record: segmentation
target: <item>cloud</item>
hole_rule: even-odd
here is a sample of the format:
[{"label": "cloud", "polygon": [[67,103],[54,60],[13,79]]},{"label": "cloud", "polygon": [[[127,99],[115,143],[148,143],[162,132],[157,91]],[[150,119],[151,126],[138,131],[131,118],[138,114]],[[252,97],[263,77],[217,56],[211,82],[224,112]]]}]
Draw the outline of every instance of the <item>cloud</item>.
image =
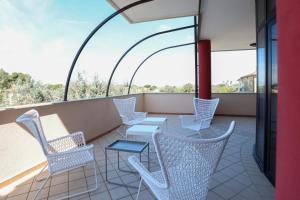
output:
[{"label": "cloud", "polygon": [[77,25],[75,26],[80,25],[91,25],[92,23],[90,21],[78,20],[65,19],[61,19],[60,22],[65,25]]},{"label": "cloud", "polygon": [[47,20],[51,12],[47,10],[51,2],[50,0],[28,0],[24,1],[16,0],[0,0],[0,68],[4,68],[6,71],[11,72],[17,71],[31,74],[36,79],[45,82],[64,82],[66,77],[67,72],[77,47],[74,44],[62,37],[49,37],[42,32],[47,32],[48,27],[42,27],[43,22]]},{"label": "cloud", "polygon": [[41,44],[37,47],[33,41],[35,39],[33,35],[25,31],[21,31],[12,29],[2,29],[0,32],[0,61],[1,59],[0,67],[3,67],[5,70],[10,72],[17,71],[31,74],[37,79],[46,82],[59,82],[63,81],[71,59],[73,51],[71,50],[72,46],[62,39],[46,41]]},{"label": "cloud", "polygon": [[194,39],[195,41],[194,35],[188,35],[184,38],[184,42],[190,43],[188,42],[194,42]]},{"label": "cloud", "polygon": [[169,30],[173,28],[169,25],[163,24],[159,26],[158,30],[159,32]]},{"label": "cloud", "polygon": [[[26,26],[27,27],[31,26],[31,27],[35,24],[41,24],[43,21],[47,19],[51,19],[53,13],[48,9],[51,4],[52,0],[28,0],[24,1],[20,0],[1,0],[0,3],[0,21],[1,26],[7,25],[9,20],[9,25],[14,25],[15,26],[22,27]],[[26,23],[23,22],[26,21]]]}]

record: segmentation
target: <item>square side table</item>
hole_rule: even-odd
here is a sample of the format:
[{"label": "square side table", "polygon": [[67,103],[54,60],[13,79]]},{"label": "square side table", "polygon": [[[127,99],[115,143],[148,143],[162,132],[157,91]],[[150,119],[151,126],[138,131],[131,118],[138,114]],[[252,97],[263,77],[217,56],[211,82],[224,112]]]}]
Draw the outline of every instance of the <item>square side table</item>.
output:
[{"label": "square side table", "polygon": [[121,186],[136,188],[136,187],[124,184],[116,183],[109,180],[108,181],[107,166],[107,158],[108,160],[107,151],[109,150],[113,151],[117,151],[118,155],[118,170],[125,172],[132,173],[137,173],[137,172],[121,169],[119,165],[119,154],[120,152],[139,153],[140,162],[142,162],[141,155],[143,151],[147,148],[148,150],[148,155],[147,159],[148,165],[148,171],[150,168],[149,147],[149,143],[147,142],[134,141],[122,140],[116,140],[116,141],[106,147],[105,148],[105,164],[106,180],[108,183],[115,184]]}]

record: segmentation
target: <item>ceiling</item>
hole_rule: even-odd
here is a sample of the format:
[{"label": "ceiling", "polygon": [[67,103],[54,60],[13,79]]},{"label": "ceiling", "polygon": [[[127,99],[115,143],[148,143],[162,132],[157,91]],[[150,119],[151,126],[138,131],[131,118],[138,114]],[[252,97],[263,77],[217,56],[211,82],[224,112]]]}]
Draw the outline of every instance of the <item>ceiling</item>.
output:
[{"label": "ceiling", "polygon": [[[202,39],[210,39],[211,41],[213,51],[237,50],[246,49],[255,49],[248,45],[256,41],[255,24],[255,0],[201,0],[200,37]],[[154,1],[139,5],[128,10],[122,15],[131,23],[136,23],[173,18],[189,16],[194,16],[198,14],[199,0],[154,0]],[[107,0],[116,10],[136,1],[136,0]]]},{"label": "ceiling", "polygon": [[[137,6],[130,9],[125,12],[123,16],[131,23],[136,23],[156,20],[181,17],[196,15],[198,12],[198,4],[199,4],[198,0],[153,0],[152,2],[148,2]],[[106,0],[116,9],[121,8],[129,4],[138,1],[136,0]]]}]

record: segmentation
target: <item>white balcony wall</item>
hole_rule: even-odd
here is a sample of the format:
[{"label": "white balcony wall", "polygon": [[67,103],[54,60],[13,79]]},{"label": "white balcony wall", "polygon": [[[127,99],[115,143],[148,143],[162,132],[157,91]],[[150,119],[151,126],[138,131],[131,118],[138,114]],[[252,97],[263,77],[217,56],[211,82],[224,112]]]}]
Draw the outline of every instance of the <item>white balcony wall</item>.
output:
[{"label": "white balcony wall", "polygon": [[[193,114],[193,107],[192,100],[195,94],[171,93],[146,93],[144,97],[144,107],[145,111],[152,113],[157,113],[180,114]],[[217,115],[225,115],[248,116],[256,116],[256,93],[216,93],[218,94],[213,94],[213,98],[220,98],[220,102],[216,112]]]}]

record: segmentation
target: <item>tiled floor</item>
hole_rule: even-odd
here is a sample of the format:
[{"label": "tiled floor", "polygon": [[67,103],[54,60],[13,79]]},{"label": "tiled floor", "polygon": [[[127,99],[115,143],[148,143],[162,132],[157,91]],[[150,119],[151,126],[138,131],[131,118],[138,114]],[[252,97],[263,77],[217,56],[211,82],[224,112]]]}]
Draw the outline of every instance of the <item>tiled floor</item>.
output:
[{"label": "tiled floor", "polygon": [[[178,116],[167,116],[169,120],[168,125],[168,132],[172,134],[191,137],[214,137],[224,132],[228,127],[231,120],[235,120],[237,122],[235,131],[228,143],[216,172],[212,177],[209,188],[208,200],[222,200],[226,199],[239,200],[265,200],[274,199],[274,188],[259,170],[252,156],[252,150],[255,138],[255,118],[229,117],[216,117],[212,126],[208,131],[203,132],[201,136],[190,131],[181,129]],[[128,188],[110,184],[105,181],[105,163],[104,148],[113,141],[121,137],[117,132],[113,132],[94,141],[97,164],[97,176],[99,183],[99,187],[96,191],[71,199],[97,200],[108,200],[112,199],[129,200],[135,199],[137,189]],[[92,188],[95,184],[92,168],[86,167],[77,169],[52,178],[40,194],[38,199],[56,199],[64,195],[85,190],[87,188]],[[109,162],[108,166],[109,178],[116,182],[137,186],[139,179],[138,175],[117,171],[117,158],[115,152],[109,152]],[[0,200],[4,199],[11,200],[32,199],[37,189],[44,182],[37,182],[32,179],[20,185],[12,192],[5,197],[0,196]],[[155,199],[149,190],[144,186],[140,195],[140,199],[148,200]],[[120,166],[125,169],[131,169],[126,158],[131,154],[122,153]],[[151,153],[151,171],[159,169],[155,153]]]}]

